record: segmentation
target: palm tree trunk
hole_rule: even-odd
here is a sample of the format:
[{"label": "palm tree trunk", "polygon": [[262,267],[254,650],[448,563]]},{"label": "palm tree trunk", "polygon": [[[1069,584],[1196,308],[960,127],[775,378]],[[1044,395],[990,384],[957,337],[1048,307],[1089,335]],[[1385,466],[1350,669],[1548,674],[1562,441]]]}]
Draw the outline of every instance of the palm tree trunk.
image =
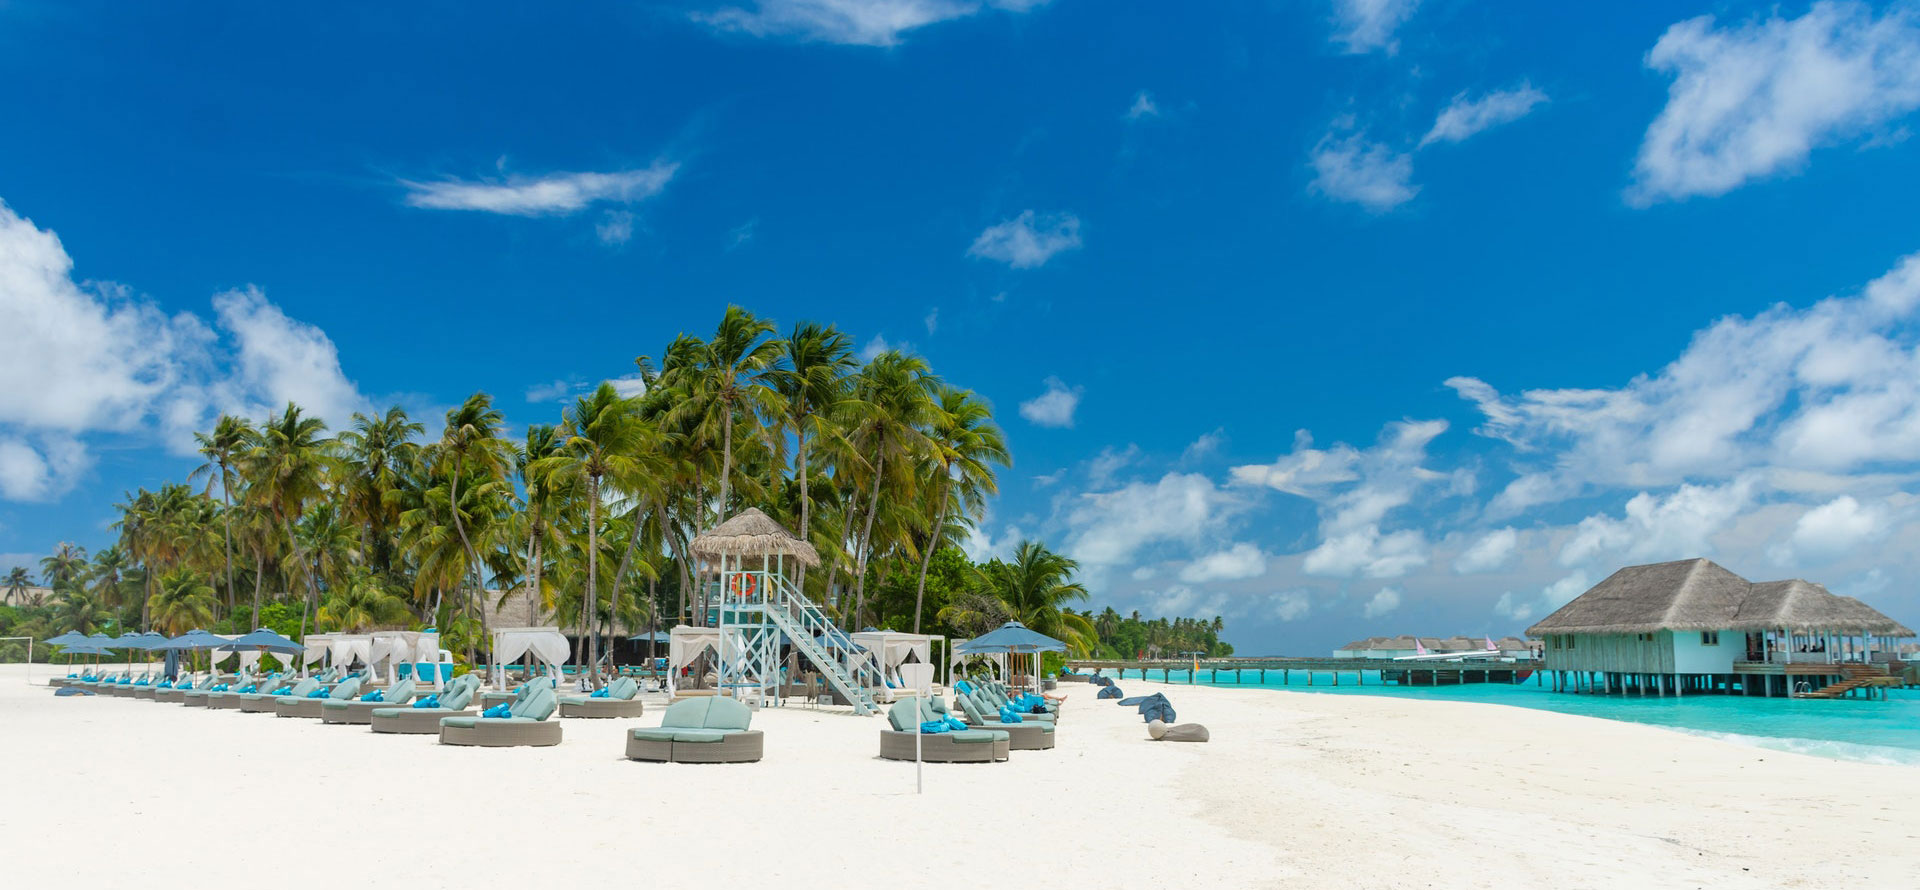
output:
[{"label": "palm tree trunk", "polygon": [[256,629],[260,627],[260,617],[265,558],[264,546],[256,549],[256,575],[253,594],[253,619],[252,626]]},{"label": "palm tree trunk", "polygon": [[720,482],[720,487],[716,525],[725,520],[730,490],[731,446],[731,435],[733,427],[733,418],[732,405],[728,404],[723,423],[724,428],[723,439],[723,463]]},{"label": "palm tree trunk", "polygon": [[[798,455],[798,476],[801,500],[801,517],[799,533],[801,540],[811,544],[810,529],[810,497],[808,471],[808,454],[805,427],[806,416],[804,413],[795,418],[796,444]],[[798,568],[798,588],[804,596],[807,568],[803,561]]]},{"label": "palm tree trunk", "polygon": [[870,558],[872,528],[877,513],[878,495],[884,470],[885,456],[882,452],[876,459],[874,482],[869,497],[868,511],[863,531],[856,553],[858,574],[855,580],[855,594],[854,627],[859,627],[861,614],[864,608],[864,587],[868,562]]},{"label": "palm tree trunk", "polygon": [[530,531],[528,548],[531,562],[529,572],[531,585],[528,591],[529,605],[529,615],[534,616],[537,620],[540,614],[540,603],[543,561],[543,556],[539,533],[539,521],[536,517]]},{"label": "palm tree trunk", "polygon": [[939,512],[928,543],[923,553],[917,582],[913,628],[913,633],[918,634],[920,630],[926,580],[932,556],[941,543],[944,526],[947,517],[948,503],[950,496],[951,480],[942,489]]},{"label": "palm tree trunk", "polygon": [[311,612],[317,607],[318,589],[312,568],[301,551],[294,536],[293,526],[290,519],[283,519],[283,525],[289,540],[294,560],[300,567],[307,580],[309,590],[303,608],[301,627],[301,637],[305,637]]},{"label": "palm tree trunk", "polygon": [[472,545],[461,521],[457,498],[457,486],[461,468],[460,462],[456,462],[455,471],[450,478],[450,510],[454,525],[469,559],[474,582],[473,594],[465,604],[470,615],[477,609],[480,634],[470,634],[468,641],[468,664],[474,664],[478,636],[486,632],[484,605],[480,602],[484,595],[484,580],[477,552]]},{"label": "palm tree trunk", "polygon": [[589,516],[588,532],[589,536],[589,572],[587,621],[590,631],[587,673],[591,687],[597,689],[600,685],[598,679],[598,664],[600,623],[598,614],[597,581],[597,511],[599,500],[599,476],[589,476],[588,498]]},{"label": "palm tree trunk", "polygon": [[226,608],[228,613],[232,612],[236,604],[233,576],[230,481],[224,462],[220,465],[223,493],[223,531],[227,588]]}]

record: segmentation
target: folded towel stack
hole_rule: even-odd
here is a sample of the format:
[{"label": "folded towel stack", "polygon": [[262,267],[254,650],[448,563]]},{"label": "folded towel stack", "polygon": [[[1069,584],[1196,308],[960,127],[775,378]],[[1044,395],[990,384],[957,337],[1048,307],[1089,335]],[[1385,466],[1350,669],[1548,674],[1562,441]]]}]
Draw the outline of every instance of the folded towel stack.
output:
[{"label": "folded towel stack", "polygon": [[511,706],[507,704],[502,704],[486,709],[481,716],[489,718],[505,718],[511,716],[510,710]]},{"label": "folded towel stack", "polygon": [[438,694],[430,695],[418,700],[414,703],[413,707],[417,709],[431,709],[440,707]]}]

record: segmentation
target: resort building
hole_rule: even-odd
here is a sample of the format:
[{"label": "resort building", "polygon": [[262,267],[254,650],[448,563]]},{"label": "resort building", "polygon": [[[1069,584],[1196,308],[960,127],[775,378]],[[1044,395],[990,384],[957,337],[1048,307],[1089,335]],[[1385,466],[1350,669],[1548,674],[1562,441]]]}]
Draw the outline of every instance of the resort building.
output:
[{"label": "resort building", "polygon": [[1493,640],[1493,650],[1488,649],[1488,638],[1475,638],[1460,636],[1443,638],[1400,635],[1396,636],[1377,636],[1351,642],[1333,651],[1334,658],[1388,659],[1427,654],[1488,654],[1495,651],[1502,658],[1529,659],[1535,657],[1536,644],[1511,636]]},{"label": "resort building", "polygon": [[1798,580],[1752,583],[1707,559],[1694,559],[1623,568],[1527,630],[1544,641],[1544,664],[1556,691],[1661,695],[1705,692],[1830,698],[1853,694],[1869,695],[1898,683],[1900,642],[1915,632],[1856,599],[1834,595],[1819,584]]}]

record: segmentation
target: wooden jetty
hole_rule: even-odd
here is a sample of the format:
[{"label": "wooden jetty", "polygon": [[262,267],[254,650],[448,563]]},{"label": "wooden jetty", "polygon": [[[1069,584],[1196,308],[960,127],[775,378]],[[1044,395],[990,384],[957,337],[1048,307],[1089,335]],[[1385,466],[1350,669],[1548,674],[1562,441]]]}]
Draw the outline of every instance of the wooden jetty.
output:
[{"label": "wooden jetty", "polygon": [[1067,664],[1077,671],[1099,670],[1120,680],[1132,676],[1150,680],[1152,672],[1159,671],[1164,682],[1172,682],[1171,674],[1185,671],[1189,684],[1206,675],[1211,683],[1219,683],[1223,674],[1233,683],[1245,682],[1249,673],[1263,685],[1272,674],[1278,673],[1283,685],[1290,685],[1292,678],[1299,675],[1309,687],[1319,680],[1331,680],[1331,685],[1340,686],[1344,676],[1356,684],[1364,684],[1367,674],[1377,674],[1381,683],[1401,685],[1452,685],[1464,683],[1519,683],[1531,678],[1540,683],[1541,662],[1533,660],[1437,660],[1405,661],[1393,659],[1310,657],[1232,657],[1193,659],[1097,660],[1069,659]]}]

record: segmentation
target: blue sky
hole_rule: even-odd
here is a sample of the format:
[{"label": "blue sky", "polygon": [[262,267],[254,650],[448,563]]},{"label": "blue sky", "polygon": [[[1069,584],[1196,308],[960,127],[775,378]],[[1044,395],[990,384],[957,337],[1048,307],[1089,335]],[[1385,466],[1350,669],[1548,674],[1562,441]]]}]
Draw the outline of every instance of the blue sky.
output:
[{"label": "blue sky", "polygon": [[309,7],[236,3],[178,6],[0,1],[0,122],[0,330],[0,563],[27,562],[65,538],[98,547],[121,491],[186,472],[189,434],[216,413],[300,400],[331,420],[395,402],[431,419],[476,388],[496,393],[516,423],[555,419],[566,392],[626,374],[680,330],[706,334],[728,301],[778,319],[838,322],[864,344],[908,347],[997,405],[1017,460],[973,545],[982,554],[1037,536],[1081,558],[1099,604],[1226,617],[1242,651],[1314,652],[1369,632],[1513,633],[1623,563],[1707,554],[1752,579],[1802,576],[1920,619],[1919,380],[1920,175],[1910,131],[1920,100],[1920,9],[1909,3],[1478,4],[1381,0],[1186,5],[1110,0],[785,0],[520,6],[467,3]]}]

